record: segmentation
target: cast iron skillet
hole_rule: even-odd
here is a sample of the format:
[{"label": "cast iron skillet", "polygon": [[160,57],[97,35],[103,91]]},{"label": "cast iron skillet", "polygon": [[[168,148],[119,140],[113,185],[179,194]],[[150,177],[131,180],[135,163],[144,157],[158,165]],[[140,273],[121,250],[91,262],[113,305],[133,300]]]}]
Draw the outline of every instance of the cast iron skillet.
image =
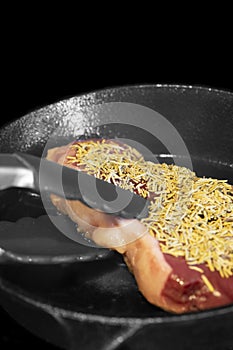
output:
[{"label": "cast iron skillet", "polygon": [[[34,333],[61,347],[69,349],[103,349],[107,350],[150,349],[233,349],[233,305],[203,312],[180,315],[173,315],[163,311],[147,303],[137,290],[136,284],[124,264],[120,256],[114,254],[103,260],[49,265],[45,264],[33,265],[22,264],[14,265],[2,264],[0,268],[0,277],[1,302],[4,308],[17,320]],[[41,155],[46,142],[56,128],[60,126],[64,132],[58,144],[80,135],[83,131],[96,132],[91,116],[82,116],[80,109],[108,102],[126,102],[140,104],[155,110],[168,119],[180,133],[191,155],[194,168],[199,175],[227,178],[233,183],[233,139],[232,135],[233,125],[233,93],[198,87],[159,85],[144,85],[113,88],[73,97],[35,111],[17,120],[0,130],[0,152],[9,152],[18,151]],[[134,137],[157,154],[164,154],[168,153],[162,144],[148,133],[135,129],[131,126],[122,127],[118,124],[101,128],[97,132],[102,136]],[[14,220],[19,219],[16,214]]]}]

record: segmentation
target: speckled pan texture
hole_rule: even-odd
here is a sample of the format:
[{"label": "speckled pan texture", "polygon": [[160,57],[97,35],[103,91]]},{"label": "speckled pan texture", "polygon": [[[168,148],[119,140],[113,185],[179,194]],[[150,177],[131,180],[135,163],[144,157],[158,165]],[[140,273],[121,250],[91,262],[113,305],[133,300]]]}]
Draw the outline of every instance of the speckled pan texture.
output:
[{"label": "speckled pan texture", "polygon": [[[147,303],[139,293],[133,278],[126,268],[121,258],[117,254],[113,254],[108,259],[67,265],[39,266],[41,265],[0,266],[0,299],[3,306],[17,320],[37,335],[63,348],[89,350],[93,349],[114,350],[144,349],[168,350],[172,349],[185,350],[228,350],[233,349],[233,305],[213,310],[176,316],[165,312]],[[0,152],[9,152],[20,151],[41,155],[47,142],[54,134],[59,135],[59,140],[53,140],[54,144],[60,144],[86,133],[96,132],[96,125],[111,122],[111,114],[102,116],[97,113],[91,113],[93,106],[100,106],[105,102],[123,102],[140,104],[158,112],[173,124],[183,139],[191,155],[194,168],[201,175],[209,175],[229,179],[233,184],[233,93],[206,88],[186,86],[153,85],[112,88],[70,98],[42,108],[18,119],[0,130]],[[133,131],[129,128],[119,129],[114,126],[97,130],[100,135],[113,137],[114,133],[127,138]],[[156,154],[165,153],[164,149],[159,143],[151,144],[151,137],[135,133],[136,137],[143,139]]]},{"label": "speckled pan texture", "polygon": [[60,132],[60,136],[76,136],[83,133],[84,130],[91,131],[95,126],[105,122],[111,121],[111,115],[108,120],[102,120],[100,115],[92,115],[81,112],[95,105],[111,102],[126,102],[139,104],[154,109],[168,119],[176,128],[182,136],[188,148],[191,153],[205,157],[215,158],[228,163],[232,162],[232,156],[233,140],[232,136],[233,118],[233,94],[229,92],[212,89],[196,87],[174,86],[151,86],[137,86],[108,89],[91,93],[86,95],[73,97],[42,108],[27,115],[17,120],[10,125],[3,128],[0,132],[1,143],[0,148],[1,152],[18,150],[23,151],[41,153],[41,148],[57,128]]}]

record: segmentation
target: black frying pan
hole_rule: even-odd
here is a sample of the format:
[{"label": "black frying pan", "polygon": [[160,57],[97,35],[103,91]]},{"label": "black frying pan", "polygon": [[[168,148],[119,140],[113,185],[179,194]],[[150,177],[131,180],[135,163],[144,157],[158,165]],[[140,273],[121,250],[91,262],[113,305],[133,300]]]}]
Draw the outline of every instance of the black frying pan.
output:
[{"label": "black frying pan", "polygon": [[[1,264],[0,270],[1,305],[17,320],[31,331],[57,345],[69,349],[103,349],[107,350],[150,349],[233,349],[233,305],[213,310],[183,315],[172,315],[149,304],[139,293],[133,278],[128,271],[119,255],[111,254],[105,260],[48,265],[44,264],[31,265],[23,264],[15,265]],[[198,87],[172,86],[155,86],[134,86],[109,89],[68,99],[40,109],[23,117],[0,130],[0,152],[26,152],[36,155],[41,155],[48,139],[59,125],[64,132],[56,144],[62,144],[86,131],[88,135],[93,132],[105,137],[117,136],[135,139],[160,156],[161,160],[172,161],[172,156],[163,156],[168,154],[166,147],[149,133],[130,126],[116,124],[101,126],[97,131],[95,127],[100,116],[95,116],[94,122],[92,116],[74,117],[80,109],[108,102],[126,102],[139,104],[155,110],[170,121],[182,137],[190,153],[194,169],[200,176],[204,175],[228,179],[233,184],[233,93]],[[14,220],[20,217],[20,203],[15,215]],[[31,215],[37,215],[31,208]],[[106,122],[112,118],[108,115]],[[98,121],[103,124],[104,120]]]}]

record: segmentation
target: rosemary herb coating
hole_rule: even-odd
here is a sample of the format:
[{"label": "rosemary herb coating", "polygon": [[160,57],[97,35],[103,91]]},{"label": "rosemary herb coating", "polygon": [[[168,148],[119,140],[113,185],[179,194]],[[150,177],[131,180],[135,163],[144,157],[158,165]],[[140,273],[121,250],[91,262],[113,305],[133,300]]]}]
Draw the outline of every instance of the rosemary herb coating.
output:
[{"label": "rosemary herb coating", "polygon": [[[146,227],[146,237],[141,237],[141,242],[149,241],[153,238],[158,244],[158,248],[162,253],[164,265],[168,264],[170,268],[165,269],[168,275],[160,292],[160,300],[157,295],[154,301],[141,284],[141,276],[135,275],[139,288],[149,301],[168,310],[176,312],[185,312],[227,304],[233,302],[233,187],[225,180],[220,180],[209,178],[200,178],[193,172],[186,168],[174,165],[158,164],[146,161],[138,151],[131,147],[113,140],[98,139],[75,141],[75,142],[66,146],[48,151],[48,158],[89,174],[134,192],[150,200],[149,213],[148,217],[140,220],[140,224]],[[105,245],[117,250],[124,255],[126,262],[133,273],[137,270],[133,262],[133,253],[140,242],[131,243],[124,249],[110,246],[109,242],[102,240]],[[69,215],[66,209],[63,201],[63,212]],[[59,208],[57,200],[53,203]],[[119,220],[113,224],[120,225]],[[161,263],[162,259],[159,254]]]}]

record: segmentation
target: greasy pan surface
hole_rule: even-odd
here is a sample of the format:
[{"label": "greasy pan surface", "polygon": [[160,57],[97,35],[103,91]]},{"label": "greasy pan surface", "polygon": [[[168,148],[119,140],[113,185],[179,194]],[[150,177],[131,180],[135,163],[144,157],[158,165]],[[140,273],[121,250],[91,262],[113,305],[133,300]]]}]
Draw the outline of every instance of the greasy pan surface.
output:
[{"label": "greasy pan surface", "polygon": [[[4,307],[28,328],[37,334],[48,339],[58,345],[69,348],[92,349],[140,349],[144,346],[148,349],[231,349],[233,345],[233,305],[213,310],[180,316],[169,314],[147,303],[138,292],[133,278],[118,255],[114,255],[103,261],[50,266],[43,265],[31,266],[23,265],[15,266],[1,265],[0,276],[1,299]],[[135,86],[109,89],[81,96],[71,98],[43,108],[27,115],[0,130],[0,152],[9,152],[20,151],[41,155],[48,139],[58,128],[60,139],[53,141],[53,145],[60,145],[86,132],[96,132],[95,125],[111,122],[111,116],[106,117],[95,115],[94,121],[90,114],[81,113],[83,109],[106,102],[124,102],[140,104],[155,110],[172,123],[182,137],[190,153],[194,168],[200,176],[204,175],[228,179],[233,184],[233,139],[232,135],[233,125],[233,94],[227,92],[195,87],[173,86]],[[168,153],[165,147],[151,135],[130,126],[111,125],[97,129],[101,136],[113,137],[115,135],[128,138],[134,138],[157,154]],[[38,276],[35,279],[28,276]]]}]

